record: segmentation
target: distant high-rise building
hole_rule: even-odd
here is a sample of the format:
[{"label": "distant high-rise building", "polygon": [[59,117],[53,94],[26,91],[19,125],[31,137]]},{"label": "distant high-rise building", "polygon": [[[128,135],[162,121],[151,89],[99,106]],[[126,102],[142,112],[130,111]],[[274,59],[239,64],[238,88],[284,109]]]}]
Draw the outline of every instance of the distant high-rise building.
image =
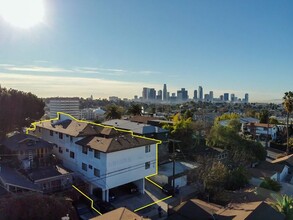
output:
[{"label": "distant high-rise building", "polygon": [[163,100],[166,101],[167,99],[167,86],[168,85],[164,84],[163,89]]},{"label": "distant high-rise building", "polygon": [[213,91],[210,91],[209,94],[209,101],[213,101],[214,95],[213,96]]},{"label": "distant high-rise building", "polygon": [[229,101],[229,93],[224,93],[224,101]]},{"label": "distant high-rise building", "polygon": [[188,98],[188,92],[185,88],[181,88],[181,90],[178,90],[177,93],[177,100],[180,101],[186,101]]},{"label": "distant high-rise building", "polygon": [[196,100],[197,100],[198,96],[197,98],[197,90],[194,90],[194,94],[193,99]]},{"label": "distant high-rise building", "polygon": [[156,90],[153,88],[148,88],[144,87],[143,89],[142,96],[144,100],[151,100],[156,99]]},{"label": "distant high-rise building", "polygon": [[80,118],[80,103],[79,98],[50,98],[49,101],[48,105],[50,113],[50,118],[56,118],[57,116],[57,112],[63,112],[69,114],[78,119]]},{"label": "distant high-rise building", "polygon": [[149,88],[144,87],[143,89],[142,96],[144,100],[147,100],[148,99],[149,89]]},{"label": "distant high-rise building", "polygon": [[203,100],[203,90],[202,86],[199,86],[198,93],[199,91],[199,100]]},{"label": "distant high-rise building", "polygon": [[247,93],[246,92],[245,97],[244,99],[247,104],[249,101],[249,94]]},{"label": "distant high-rise building", "polygon": [[235,94],[232,93],[230,97],[231,98],[231,102],[237,101],[235,99]]},{"label": "distant high-rise building", "polygon": [[167,100],[169,100],[170,96],[170,92],[167,92]]},{"label": "distant high-rise building", "polygon": [[149,98],[147,99],[156,99],[156,90],[154,88],[150,88],[149,93]]},{"label": "distant high-rise building", "polygon": [[210,97],[209,94],[204,94],[204,101],[208,101],[206,102],[210,101]]},{"label": "distant high-rise building", "polygon": [[162,101],[162,90],[158,90],[157,100],[160,101]]},{"label": "distant high-rise building", "polygon": [[138,98],[138,96],[136,94],[134,97],[134,100],[137,100]]},{"label": "distant high-rise building", "polygon": [[219,97],[222,102],[224,100],[224,96],[223,95],[219,95],[221,96]]}]

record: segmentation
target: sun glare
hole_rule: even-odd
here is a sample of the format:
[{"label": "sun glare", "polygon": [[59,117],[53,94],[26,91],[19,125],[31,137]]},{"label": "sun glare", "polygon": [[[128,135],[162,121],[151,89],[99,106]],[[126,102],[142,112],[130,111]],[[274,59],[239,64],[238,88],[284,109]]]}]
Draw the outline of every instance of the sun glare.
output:
[{"label": "sun glare", "polygon": [[14,26],[21,28],[29,28],[37,24],[42,22],[44,18],[44,1],[42,0],[0,0],[0,16],[7,22]]}]

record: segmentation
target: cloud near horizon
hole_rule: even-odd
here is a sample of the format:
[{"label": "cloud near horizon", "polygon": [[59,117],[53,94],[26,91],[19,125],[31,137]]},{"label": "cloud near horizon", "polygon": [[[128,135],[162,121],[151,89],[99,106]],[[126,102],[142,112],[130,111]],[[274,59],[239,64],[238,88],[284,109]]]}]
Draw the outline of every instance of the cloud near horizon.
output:
[{"label": "cloud near horizon", "polygon": [[139,82],[123,82],[119,81],[109,80],[94,78],[72,77],[68,76],[55,76],[24,74],[10,73],[6,73],[0,72],[1,84],[2,87],[11,88],[33,93],[41,97],[65,96],[72,97],[88,97],[92,95],[96,98],[107,98],[110,96],[118,96],[121,98],[125,97],[130,98],[136,95],[140,95],[143,87],[157,87],[161,85],[153,84],[147,84]]}]

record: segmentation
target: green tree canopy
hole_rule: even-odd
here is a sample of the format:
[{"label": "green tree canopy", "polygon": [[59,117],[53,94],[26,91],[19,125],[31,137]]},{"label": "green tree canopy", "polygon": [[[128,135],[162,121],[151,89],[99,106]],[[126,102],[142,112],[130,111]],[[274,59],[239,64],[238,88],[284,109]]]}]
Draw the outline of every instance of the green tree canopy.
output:
[{"label": "green tree canopy", "polygon": [[106,109],[106,119],[120,119],[122,115],[122,111],[121,107],[120,107],[116,105],[108,105]]},{"label": "green tree canopy", "polygon": [[129,107],[128,112],[129,114],[134,115],[141,115],[142,110],[142,106],[138,104],[133,104]]},{"label": "green tree canopy", "polygon": [[217,117],[215,120],[216,123],[223,120],[239,119],[240,117],[240,115],[236,113],[226,113],[222,114],[223,115]]},{"label": "green tree canopy", "polygon": [[28,93],[12,89],[7,90],[6,88],[0,88],[0,137],[7,133],[15,130],[19,130],[23,127],[28,126],[34,121],[39,120],[44,114],[44,108],[45,104],[42,99],[39,98],[35,95],[31,93]]},{"label": "green tree canopy", "polygon": [[265,109],[261,110],[261,111],[259,115],[260,124],[261,123],[268,123],[269,121],[269,111]]},{"label": "green tree canopy", "polygon": [[216,123],[212,128],[207,138],[207,145],[213,147],[218,147],[224,149],[228,149],[230,157],[235,163],[239,164],[243,164],[253,162],[257,160],[265,160],[266,156],[266,151],[260,143],[244,139],[236,132],[234,128],[227,126],[222,126]]},{"label": "green tree canopy", "polygon": [[293,92],[291,91],[287,92],[285,92],[283,99],[283,103],[282,103],[287,114],[286,122],[287,134],[287,148],[286,152],[288,156],[289,153],[290,146],[289,143],[289,119],[291,112],[292,114],[293,108]]},{"label": "green tree canopy", "polygon": [[260,187],[270,190],[278,192],[280,191],[282,187],[279,182],[276,181],[271,179],[271,178],[266,177],[262,183],[261,182]]},{"label": "green tree canopy", "polygon": [[183,117],[178,113],[172,118],[173,124],[171,125],[172,124],[167,124],[163,125],[164,130],[165,129],[168,129],[170,132],[170,138],[175,139],[181,141],[180,146],[182,146],[182,150],[186,150],[192,148],[193,146],[193,136],[192,138],[193,132],[191,124],[191,118],[188,118],[186,119]]}]

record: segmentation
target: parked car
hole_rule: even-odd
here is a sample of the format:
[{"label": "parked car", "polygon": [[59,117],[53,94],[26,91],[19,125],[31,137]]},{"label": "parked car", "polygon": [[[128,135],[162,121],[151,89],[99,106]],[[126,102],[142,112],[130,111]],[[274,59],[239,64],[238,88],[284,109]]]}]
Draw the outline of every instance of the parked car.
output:
[{"label": "parked car", "polygon": [[174,188],[169,184],[165,184],[164,186],[163,184],[162,191],[163,192],[167,195],[171,195],[174,196],[175,195]]},{"label": "parked car", "polygon": [[106,202],[101,200],[95,200],[94,203],[94,207],[98,210],[103,214],[110,211],[114,210],[115,208],[110,202]]}]

